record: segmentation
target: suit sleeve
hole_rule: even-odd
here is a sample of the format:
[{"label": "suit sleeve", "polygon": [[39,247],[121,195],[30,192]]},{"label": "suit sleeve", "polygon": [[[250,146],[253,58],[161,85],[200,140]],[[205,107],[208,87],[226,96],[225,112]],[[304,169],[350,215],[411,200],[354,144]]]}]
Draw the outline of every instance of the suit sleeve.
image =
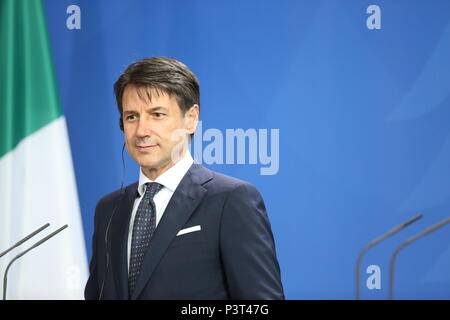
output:
[{"label": "suit sleeve", "polygon": [[90,274],[87,283],[85,287],[84,295],[86,300],[97,300],[99,296],[99,292],[97,274],[97,244],[98,224],[97,219],[98,221],[98,216],[97,212],[99,207],[98,203],[95,211],[94,226],[94,230],[92,240],[92,257],[90,263],[89,270]]},{"label": "suit sleeve", "polygon": [[284,299],[284,295],[281,280],[280,270],[276,255],[274,240],[263,199],[257,189],[250,184],[246,183],[240,185],[230,192],[223,209],[220,231],[220,242],[221,256],[226,278],[230,299],[247,300]]}]

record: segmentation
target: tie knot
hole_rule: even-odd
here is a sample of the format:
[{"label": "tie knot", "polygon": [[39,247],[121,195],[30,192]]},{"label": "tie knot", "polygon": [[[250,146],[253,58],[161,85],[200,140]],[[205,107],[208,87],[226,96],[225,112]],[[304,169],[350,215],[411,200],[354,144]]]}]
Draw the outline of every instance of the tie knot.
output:
[{"label": "tie knot", "polygon": [[151,182],[153,183],[147,183],[145,184],[146,188],[144,197],[150,197],[151,199],[156,195],[154,194],[158,193],[163,187],[164,186],[156,182]]}]

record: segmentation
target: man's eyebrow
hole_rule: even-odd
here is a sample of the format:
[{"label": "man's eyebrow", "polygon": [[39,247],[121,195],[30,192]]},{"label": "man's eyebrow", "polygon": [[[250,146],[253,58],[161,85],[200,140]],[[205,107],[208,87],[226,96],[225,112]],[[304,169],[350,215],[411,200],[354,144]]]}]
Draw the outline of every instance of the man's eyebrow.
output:
[{"label": "man's eyebrow", "polygon": [[168,111],[168,109],[162,106],[156,106],[154,107],[149,109],[148,111],[150,112],[162,110],[164,111]]},{"label": "man's eyebrow", "polygon": [[[168,109],[162,106],[155,106],[155,107],[148,109],[147,112],[161,111],[168,111]],[[125,110],[124,109],[123,114],[133,114],[140,113],[134,110]]]}]

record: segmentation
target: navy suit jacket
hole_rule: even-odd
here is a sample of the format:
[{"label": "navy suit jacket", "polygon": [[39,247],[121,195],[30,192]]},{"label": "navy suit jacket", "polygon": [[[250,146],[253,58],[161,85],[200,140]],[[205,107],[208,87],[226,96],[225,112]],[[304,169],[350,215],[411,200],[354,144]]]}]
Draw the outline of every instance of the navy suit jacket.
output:
[{"label": "navy suit jacket", "polygon": [[[85,288],[85,299],[98,299],[103,285],[102,299],[284,299],[279,266],[276,256],[273,236],[263,200],[256,188],[247,182],[214,172],[198,164],[194,163],[183,178],[174,193],[152,237],[132,296],[128,298],[127,243],[131,213],[137,194],[137,182],[105,196],[98,202],[95,213],[93,243],[93,253],[90,265],[90,276]],[[178,231],[193,226],[201,226],[201,230],[177,236]],[[107,238],[105,233],[110,222]]]}]

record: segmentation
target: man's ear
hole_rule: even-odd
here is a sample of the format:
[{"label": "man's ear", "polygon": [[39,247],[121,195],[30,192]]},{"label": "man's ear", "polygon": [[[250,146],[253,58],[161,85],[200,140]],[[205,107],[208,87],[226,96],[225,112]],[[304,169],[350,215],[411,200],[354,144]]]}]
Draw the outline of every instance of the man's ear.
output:
[{"label": "man's ear", "polygon": [[199,107],[196,103],[186,112],[185,116],[186,132],[188,134],[193,134],[195,131],[198,124],[199,118]]}]

